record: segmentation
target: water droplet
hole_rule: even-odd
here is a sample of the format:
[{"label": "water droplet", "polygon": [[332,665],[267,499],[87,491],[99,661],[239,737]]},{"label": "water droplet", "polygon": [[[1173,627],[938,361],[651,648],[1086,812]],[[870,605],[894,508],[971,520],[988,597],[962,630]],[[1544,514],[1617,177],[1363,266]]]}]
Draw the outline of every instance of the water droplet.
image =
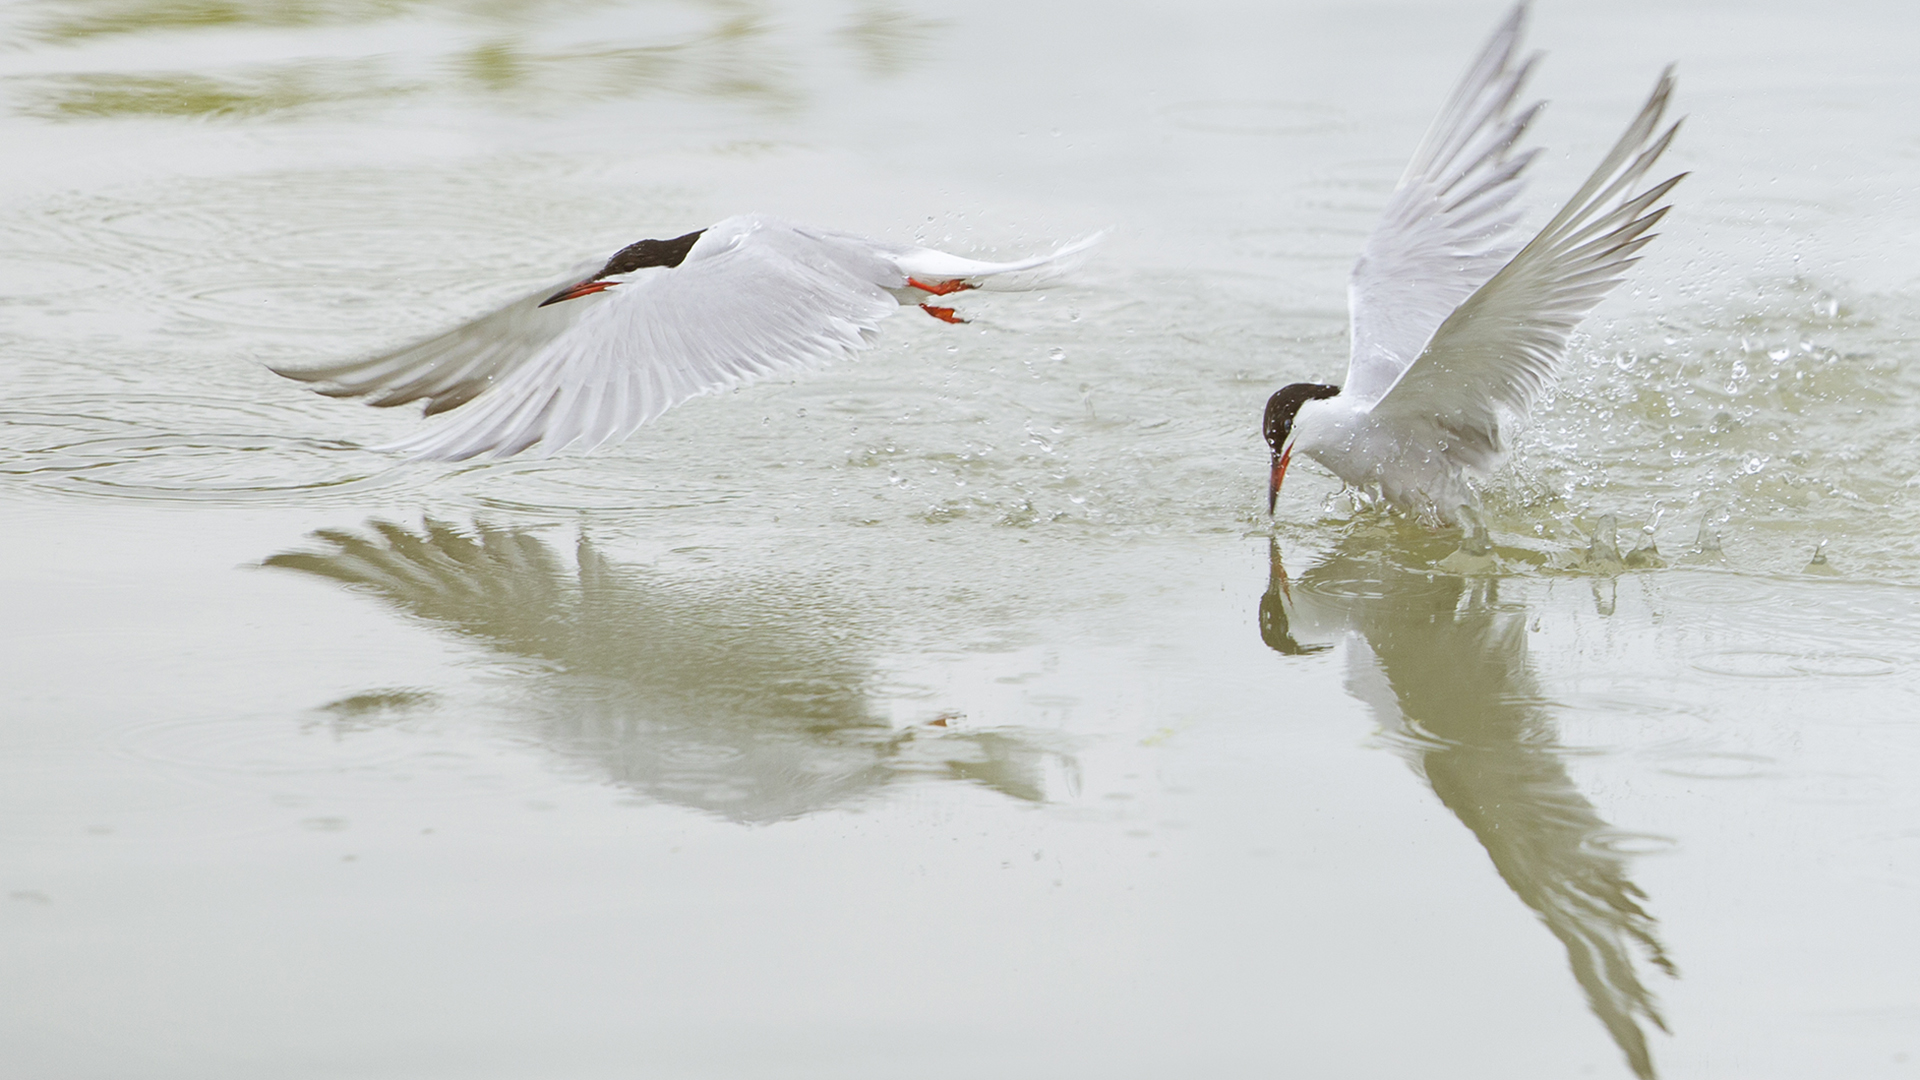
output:
[{"label": "water droplet", "polygon": [[1460,550],[1469,555],[1481,556],[1489,554],[1492,549],[1488,529],[1477,513],[1468,507],[1462,507],[1460,511],[1461,518],[1469,525],[1469,532],[1463,539]]},{"label": "water droplet", "polygon": [[1471,507],[1461,506],[1458,511],[1461,521],[1466,527],[1459,549],[1435,563],[1436,569],[1460,575],[1477,575],[1498,574],[1502,569],[1500,561],[1494,553],[1487,528],[1477,513]]},{"label": "water droplet", "polygon": [[1698,561],[1719,561],[1724,557],[1720,539],[1710,526],[1710,512],[1703,515],[1692,553]]},{"label": "water droplet", "polygon": [[1642,526],[1640,539],[1634,548],[1624,558],[1624,563],[1628,568],[1643,569],[1664,568],[1667,564],[1659,552],[1654,537],[1658,521],[1664,509],[1656,502],[1654,510],[1647,523]]},{"label": "water droplet", "polygon": [[1625,565],[1618,550],[1617,535],[1617,518],[1610,514],[1602,517],[1597,524],[1591,540],[1587,558],[1589,568],[1605,573],[1615,572]]},{"label": "water droplet", "polygon": [[1808,564],[1804,569],[1804,573],[1826,576],[1838,576],[1840,572],[1829,563],[1824,550],[1830,541],[1822,539],[1818,543]]},{"label": "water droplet", "polygon": [[1059,361],[1063,361],[1066,357],[1065,349],[1055,347],[1049,351],[1048,355],[1050,360]]}]

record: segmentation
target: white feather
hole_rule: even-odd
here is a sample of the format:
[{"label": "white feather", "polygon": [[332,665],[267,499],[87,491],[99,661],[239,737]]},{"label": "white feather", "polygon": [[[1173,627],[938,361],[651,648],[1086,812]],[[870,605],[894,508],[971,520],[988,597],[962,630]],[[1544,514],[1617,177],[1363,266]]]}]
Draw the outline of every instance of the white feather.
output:
[{"label": "white feather", "polygon": [[1530,243],[1445,319],[1417,359],[1371,411],[1381,424],[1409,426],[1416,422],[1431,425],[1440,441],[1436,446],[1464,468],[1483,474],[1497,468],[1506,451],[1503,416],[1524,424],[1536,402],[1560,375],[1571,333],[1638,260],[1634,254],[1654,237],[1649,231],[1669,209],[1653,208],[1686,174],[1676,175],[1637,193],[1634,186],[1668,146],[1678,129],[1677,123],[1654,137],[1674,85],[1671,70],[1663,73],[1646,105],[1582,188]]},{"label": "white feather", "polygon": [[1678,124],[1659,130],[1674,84],[1670,68],[1626,131],[1574,196],[1525,246],[1509,257],[1510,203],[1530,154],[1509,158],[1506,153],[1539,106],[1508,119],[1508,109],[1531,62],[1511,67],[1525,5],[1508,17],[1436,120],[1354,272],[1352,304],[1353,349],[1347,385],[1335,396],[1302,403],[1292,426],[1293,445],[1355,487],[1376,488],[1393,504],[1448,520],[1474,497],[1470,481],[1487,477],[1505,461],[1509,437],[1561,373],[1570,334],[1632,266],[1668,207],[1654,207],[1685,174],[1635,190],[1676,134]]},{"label": "white feather", "polygon": [[1515,65],[1526,13],[1524,5],[1515,7],[1462,78],[1413,155],[1353,269],[1349,284],[1351,356],[1343,394],[1371,403],[1378,401],[1408,368],[1446,317],[1504,264],[1520,246],[1510,236],[1519,213],[1511,205],[1524,188],[1520,176],[1538,151],[1509,155],[1544,102],[1536,102],[1514,114],[1513,105],[1540,54]]},{"label": "white feather", "polygon": [[[930,284],[1051,268],[1097,241],[1098,235],[1032,258],[998,264],[799,226],[755,214],[726,219],[705,230],[677,267],[650,267],[608,278],[617,283],[602,292],[541,306],[554,290],[544,289],[445,334],[388,355],[333,367],[279,372],[290,377],[324,384],[320,392],[386,406],[426,399],[428,416],[459,407],[449,420],[383,448],[426,459],[459,460],[479,456],[504,457],[535,447],[544,454],[572,446],[588,449],[623,439],[676,404],[769,375],[811,369],[871,344],[878,324],[908,297],[927,297],[908,285],[909,277]],[[581,282],[589,266],[564,284]]]}]

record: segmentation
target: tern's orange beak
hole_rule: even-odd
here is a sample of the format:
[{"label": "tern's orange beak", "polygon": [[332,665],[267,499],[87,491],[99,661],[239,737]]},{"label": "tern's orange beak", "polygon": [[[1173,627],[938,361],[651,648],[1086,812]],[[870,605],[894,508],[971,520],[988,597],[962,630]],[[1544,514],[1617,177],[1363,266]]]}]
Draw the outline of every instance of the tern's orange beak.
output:
[{"label": "tern's orange beak", "polygon": [[612,281],[596,279],[581,282],[563,289],[546,299],[538,306],[542,307],[602,291],[620,283]]},{"label": "tern's orange beak", "polygon": [[1269,506],[1270,516],[1274,513],[1277,502],[1277,496],[1280,490],[1285,472],[1289,463],[1292,448],[1289,444],[1284,452],[1274,457],[1270,479]]}]

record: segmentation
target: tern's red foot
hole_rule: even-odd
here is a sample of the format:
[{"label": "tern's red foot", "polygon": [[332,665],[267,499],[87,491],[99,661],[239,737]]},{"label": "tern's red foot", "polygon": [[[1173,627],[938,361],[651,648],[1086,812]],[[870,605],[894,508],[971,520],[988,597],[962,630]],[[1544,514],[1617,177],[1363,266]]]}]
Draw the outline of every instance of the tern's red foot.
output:
[{"label": "tern's red foot", "polygon": [[918,279],[909,277],[908,282],[909,286],[937,296],[944,296],[955,292],[970,290],[978,287],[959,280],[954,280],[942,282],[924,282]]},{"label": "tern's red foot", "polygon": [[954,309],[949,307],[939,307],[921,303],[920,308],[933,317],[949,324],[964,324],[969,321],[957,316]]}]

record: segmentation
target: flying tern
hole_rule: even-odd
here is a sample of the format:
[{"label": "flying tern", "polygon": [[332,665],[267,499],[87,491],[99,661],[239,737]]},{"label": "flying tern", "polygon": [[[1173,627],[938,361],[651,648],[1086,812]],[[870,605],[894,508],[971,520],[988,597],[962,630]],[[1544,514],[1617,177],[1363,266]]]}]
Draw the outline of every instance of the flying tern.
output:
[{"label": "flying tern", "polygon": [[544,454],[570,446],[587,449],[622,440],[676,404],[769,375],[812,368],[871,344],[881,319],[909,303],[948,323],[965,322],[953,310],[927,301],[977,287],[1023,287],[1001,276],[1052,269],[1100,239],[1097,234],[1034,257],[1005,262],[978,261],[923,247],[886,243],[749,213],[670,240],[642,240],[622,249],[597,270],[584,266],[557,290],[549,287],[437,337],[376,358],[317,368],[273,370],[290,378],[321,384],[318,392],[390,407],[424,399],[426,416],[461,409],[450,420],[379,448],[439,461],[509,456],[536,446]]},{"label": "flying tern", "polygon": [[1508,15],[1440,111],[1401,177],[1349,277],[1351,360],[1343,385],[1291,384],[1269,397],[1262,430],[1272,452],[1268,511],[1272,514],[1285,472],[1295,451],[1314,458],[1352,488],[1377,492],[1391,505],[1446,523],[1475,498],[1471,482],[1489,477],[1506,459],[1509,440],[1562,369],[1571,332],[1621,279],[1670,207],[1657,205],[1686,174],[1643,187],[1641,180],[1669,145],[1680,125],[1660,126],[1675,81],[1669,66],[1633,122],[1571,199],[1523,246],[1513,236],[1523,172],[1540,151],[1515,148],[1545,102],[1515,105],[1539,54],[1517,59],[1526,13],[1524,2]]}]

